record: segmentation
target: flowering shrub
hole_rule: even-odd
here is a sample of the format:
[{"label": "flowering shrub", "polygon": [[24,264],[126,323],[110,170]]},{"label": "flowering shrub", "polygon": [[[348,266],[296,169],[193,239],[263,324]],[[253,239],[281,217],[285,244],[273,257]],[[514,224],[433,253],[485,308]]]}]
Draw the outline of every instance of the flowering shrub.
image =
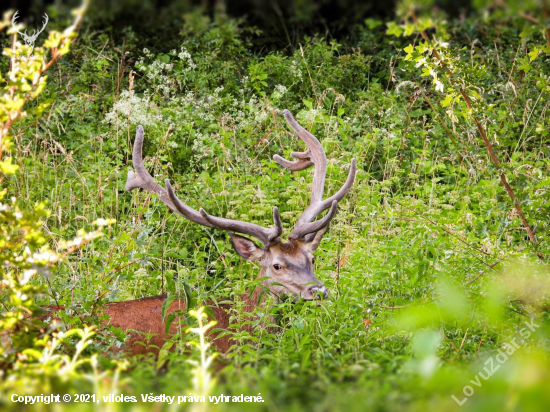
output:
[{"label": "flowering shrub", "polygon": [[[13,150],[11,131],[15,122],[26,116],[24,108],[40,95],[46,86],[45,72],[55,61],[68,52],[70,43],[84,11],[85,7],[77,11],[76,23],[63,33],[51,32],[44,46],[35,48],[33,53],[43,56],[51,55],[51,60],[33,60],[25,57],[14,59],[14,56],[26,56],[29,49],[18,42],[10,49],[5,50],[4,54],[12,58],[12,69],[7,74],[8,81],[0,102],[1,125],[0,146],[0,238],[0,340],[0,405],[7,410],[18,406],[10,401],[12,394],[32,395],[59,390],[58,382],[64,390],[78,387],[82,390],[91,390],[90,381],[101,386],[106,375],[101,371],[96,355],[85,353],[93,334],[93,328],[57,330],[61,325],[49,324],[42,322],[44,311],[37,302],[46,292],[46,285],[51,277],[50,268],[102,234],[102,228],[113,223],[112,219],[98,219],[93,223],[100,228],[89,233],[81,229],[73,240],[58,240],[56,250],[52,250],[42,229],[45,219],[49,215],[45,201],[29,207],[24,200],[13,195],[6,185],[17,176],[19,167],[12,164],[13,158],[8,156]],[[62,347],[74,349],[74,353],[70,356],[62,351]],[[113,365],[120,369],[124,367],[124,363],[113,361]],[[48,105],[40,104],[39,109],[44,110]]]}]

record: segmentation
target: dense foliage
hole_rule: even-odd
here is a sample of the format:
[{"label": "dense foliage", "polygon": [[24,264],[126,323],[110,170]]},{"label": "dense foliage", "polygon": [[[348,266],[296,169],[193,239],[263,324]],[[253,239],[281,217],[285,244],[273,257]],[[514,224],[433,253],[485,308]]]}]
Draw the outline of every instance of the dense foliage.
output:
[{"label": "dense foliage", "polygon": [[[114,33],[96,28],[101,15],[92,13],[75,40],[57,56],[61,33],[51,34],[43,49],[54,61],[46,73],[13,60],[9,48],[1,61],[4,99],[0,110],[5,132],[0,148],[0,250],[2,279],[0,330],[12,343],[1,351],[0,406],[20,410],[9,398],[12,394],[70,393],[183,395],[201,393],[263,396],[264,403],[216,405],[221,410],[452,410],[546,410],[550,404],[549,378],[550,232],[550,40],[547,20],[528,11],[482,4],[468,16],[455,21],[426,2],[423,9],[399,2],[396,19],[386,22],[369,18],[341,39],[308,36],[275,51],[254,48],[260,30],[218,11],[211,18],[199,10],[185,15],[171,38],[153,39],[129,26]],[[301,146],[280,114],[286,108],[323,143],[329,162],[326,190],[331,193],[345,180],[351,157],[359,159],[355,186],[340,208],[316,255],[316,274],[330,290],[330,298],[321,302],[280,303],[255,310],[255,334],[232,332],[237,343],[227,355],[229,366],[217,372],[199,359],[206,354],[202,306],[207,301],[235,300],[232,323],[247,322],[238,296],[256,285],[257,267],[235,255],[225,234],[192,224],[169,212],[159,199],[145,192],[124,190],[136,125],[144,126],[146,166],[159,181],[169,176],[181,198],[216,215],[271,225],[271,207],[278,206],[287,231],[309,202],[310,169],[292,174],[272,162],[272,155],[294,152]],[[125,332],[110,326],[99,327],[105,303],[163,294],[187,296],[193,312],[182,314],[196,335],[181,332],[157,361],[154,357],[128,358],[105,348],[124,345]],[[519,348],[485,381],[487,361],[514,340]],[[65,305],[63,324],[40,318],[40,304]],[[280,328],[275,334],[263,332],[262,323],[273,314]],[[68,10],[54,9],[60,23],[69,17]],[[100,408],[133,409],[135,404],[112,404]],[[465,385],[474,388],[470,397],[463,393]]]}]

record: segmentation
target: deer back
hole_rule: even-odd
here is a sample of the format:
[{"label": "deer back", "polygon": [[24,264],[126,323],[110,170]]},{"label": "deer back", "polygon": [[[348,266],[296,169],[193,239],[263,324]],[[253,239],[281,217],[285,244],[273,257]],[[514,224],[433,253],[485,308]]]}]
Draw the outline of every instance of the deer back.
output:
[{"label": "deer back", "polygon": [[[159,350],[170,336],[176,334],[180,325],[184,327],[187,325],[180,323],[177,319],[173,321],[167,336],[165,332],[165,324],[162,319],[162,306],[167,296],[156,296],[134,300],[110,303],[105,306],[104,312],[108,317],[104,325],[111,325],[126,331],[130,334],[123,348],[111,348],[116,352],[122,350],[132,356],[149,353],[158,354]],[[230,326],[230,312],[232,304],[217,304],[208,301],[207,305],[211,308],[217,322],[214,329],[233,330]],[[209,331],[207,335],[218,352],[226,353],[235,342],[228,335],[219,337],[220,331]],[[244,311],[250,313],[258,306],[261,292],[261,288],[256,288],[252,295],[246,293],[239,296],[244,303]],[[56,313],[64,309],[64,306],[52,305],[42,307],[47,311],[42,319],[57,319]],[[176,311],[186,309],[186,303],[184,299],[175,299],[167,310],[166,316]],[[239,329],[252,333],[252,327],[248,324]],[[153,335],[146,343],[146,334]]]}]

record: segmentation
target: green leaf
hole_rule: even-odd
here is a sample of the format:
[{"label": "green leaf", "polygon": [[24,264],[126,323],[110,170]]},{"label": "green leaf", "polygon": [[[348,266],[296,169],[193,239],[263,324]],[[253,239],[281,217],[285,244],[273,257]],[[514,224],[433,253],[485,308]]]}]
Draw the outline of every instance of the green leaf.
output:
[{"label": "green leaf", "polygon": [[[158,359],[156,365],[157,370],[162,368],[164,365],[171,352],[170,350],[174,344],[175,343],[171,340],[167,340],[163,345],[159,351],[159,354]],[[168,334],[168,329],[164,332]]]},{"label": "green leaf", "polygon": [[186,311],[188,312],[190,308],[194,308],[195,304],[195,301],[193,295],[192,290],[189,284],[185,279],[183,282],[186,304]]},{"label": "green leaf", "polygon": [[518,66],[518,69],[523,71],[526,73],[527,73],[532,70],[533,67],[530,65],[528,57],[526,57],[518,59],[522,64]]},{"label": "green leaf", "polygon": [[157,56],[157,60],[161,61],[163,63],[168,64],[170,61],[170,56],[166,54],[162,53],[159,53]]},{"label": "green leaf", "polygon": [[5,175],[11,175],[16,173],[19,168],[19,166],[12,163],[13,158],[9,157],[4,160],[5,161],[0,161],[0,171]]},{"label": "green leaf", "polygon": [[403,50],[409,55],[413,53],[415,49],[413,45],[411,44],[408,45],[410,46],[405,47]]},{"label": "green leaf", "polygon": [[382,21],[377,19],[367,18],[365,21],[365,23],[369,29],[369,30],[373,30],[378,27],[382,25],[383,25],[383,23]]},{"label": "green leaf", "polygon": [[388,22],[387,25],[388,28],[387,29],[386,34],[391,35],[395,35],[393,36],[399,37],[401,36],[404,30],[394,22]]},{"label": "green leaf", "polygon": [[169,332],[172,324],[177,315],[174,311],[173,313],[170,313],[167,317],[165,321],[164,319],[165,325],[165,335],[168,335]]},{"label": "green leaf", "polygon": [[175,299],[175,295],[169,294],[165,300],[162,305],[161,310],[161,316],[163,321],[165,321],[166,313]]}]

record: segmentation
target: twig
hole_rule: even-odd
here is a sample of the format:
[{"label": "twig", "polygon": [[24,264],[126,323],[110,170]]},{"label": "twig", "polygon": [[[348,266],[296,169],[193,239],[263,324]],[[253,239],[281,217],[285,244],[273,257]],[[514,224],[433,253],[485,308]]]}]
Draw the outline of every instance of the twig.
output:
[{"label": "twig", "polygon": [[437,112],[431,101],[425,93],[423,89],[421,89],[421,92],[424,98],[429,105],[432,110],[441,124],[454,145],[457,151],[458,156],[463,160],[464,160],[464,153],[461,153],[460,149],[457,142],[455,138],[451,132],[448,128],[441,116]]},{"label": "twig", "polygon": [[[472,283],[488,271],[487,269],[486,271],[482,271],[474,278],[466,282],[466,284],[468,284]],[[492,269],[497,265],[502,262],[503,258],[489,265],[489,269]]]},{"label": "twig", "polygon": [[[99,301],[108,291],[108,290],[102,292],[101,293],[99,289],[94,300],[90,314],[90,318],[91,317],[95,314],[96,306]],[[110,271],[104,272],[101,278],[102,280],[104,279],[106,274],[110,272],[116,273],[130,265],[131,265],[140,261],[140,259],[134,259],[124,265],[118,267]],[[106,283],[107,284],[111,283],[113,279],[114,278],[110,278]]]},{"label": "twig", "polygon": [[449,338],[447,338],[447,337],[443,331],[441,332],[445,339],[454,347],[456,351],[460,351],[459,350]]},{"label": "twig", "polygon": [[533,23],[537,24],[539,23],[539,19],[524,12],[521,12],[520,15],[522,17],[529,21],[533,22]]},{"label": "twig", "polygon": [[407,305],[399,306],[392,306],[378,305],[379,308],[390,309],[403,309],[409,307],[413,307],[420,306],[432,303],[436,300],[430,300],[430,301],[418,303],[418,304]]},{"label": "twig", "polygon": [[408,305],[402,306],[389,306],[379,305],[380,308],[389,309],[401,309],[409,307]]},{"label": "twig", "polygon": [[467,329],[464,336],[460,346],[459,350],[461,350],[465,341],[469,328],[467,328]]},{"label": "twig", "polygon": [[[454,237],[461,242],[472,249],[487,256],[491,256],[490,254],[482,250],[477,248],[462,238],[452,230],[448,229],[429,218],[425,216],[422,212],[415,211],[408,207],[395,200],[394,201],[395,203],[408,210],[416,213],[420,213],[420,217],[427,221],[438,228],[442,230],[448,234]],[[476,256],[473,256],[487,266],[490,267],[490,265],[481,259]]]},{"label": "twig", "polygon": [[340,239],[340,232],[338,235],[338,240],[337,245],[338,243],[337,250],[337,259],[336,263],[337,267],[337,272],[335,281],[335,285],[338,292],[339,290],[340,268],[340,253],[341,249],[340,248],[341,244]]},{"label": "twig", "polygon": [[[547,20],[549,16],[549,12],[546,0],[541,0],[544,19]],[[546,34],[548,46],[550,46],[550,28],[546,27]]]},{"label": "twig", "polygon": [[[507,180],[507,179],[503,169],[502,171],[500,162],[494,151],[492,144],[489,140],[484,129],[475,115],[472,115],[477,128],[482,138],[491,159],[493,163],[498,170],[499,176],[504,187],[509,196],[512,200],[517,213],[526,229],[531,242],[536,244],[537,241],[533,231],[526,219],[520,204]],[[462,88],[461,93],[469,110],[472,110],[472,106],[469,97]]]},{"label": "twig", "polygon": [[478,347],[477,353],[479,353],[481,345],[483,341],[483,335],[486,333],[487,327],[485,324],[484,330],[480,338],[480,339]]}]

